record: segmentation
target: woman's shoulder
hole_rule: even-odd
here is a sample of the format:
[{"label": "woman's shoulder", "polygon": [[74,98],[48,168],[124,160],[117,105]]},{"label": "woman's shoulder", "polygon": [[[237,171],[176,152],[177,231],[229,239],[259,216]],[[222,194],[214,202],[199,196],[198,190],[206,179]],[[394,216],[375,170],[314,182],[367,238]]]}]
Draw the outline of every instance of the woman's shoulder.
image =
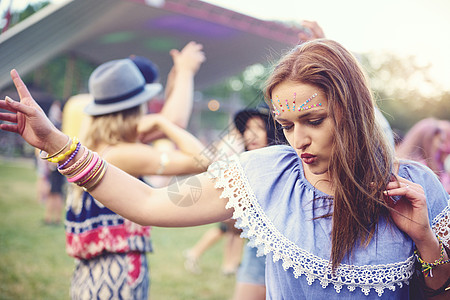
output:
[{"label": "woman's shoulder", "polygon": [[275,167],[281,167],[289,165],[299,165],[299,159],[297,154],[291,146],[283,145],[274,145],[259,149],[245,152],[239,155],[239,160],[241,165],[245,166],[248,164],[254,166],[255,163],[259,167],[267,167],[271,168]]},{"label": "woman's shoulder", "polygon": [[437,175],[428,167],[419,162],[408,160],[401,160],[400,163],[398,175],[422,186],[424,190],[427,200],[430,216],[432,219],[444,210],[449,204],[449,195],[440,181]]},{"label": "woman's shoulder", "polygon": [[407,176],[412,182],[421,183],[416,181],[426,182],[430,183],[435,182],[439,182],[439,179],[435,173],[428,167],[422,163],[416,161],[405,159],[400,159],[399,162],[399,170],[398,172],[399,176],[403,177]]}]

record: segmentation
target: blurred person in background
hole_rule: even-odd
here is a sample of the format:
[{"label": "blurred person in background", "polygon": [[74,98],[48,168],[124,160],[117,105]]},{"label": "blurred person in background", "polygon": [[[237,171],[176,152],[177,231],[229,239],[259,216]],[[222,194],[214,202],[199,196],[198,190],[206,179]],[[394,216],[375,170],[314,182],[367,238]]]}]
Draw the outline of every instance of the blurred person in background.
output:
[{"label": "blurred person in background", "polygon": [[[134,63],[129,58],[107,62],[101,65],[94,70],[89,79],[89,90],[93,100],[85,106],[84,110],[90,117],[80,137],[81,141],[110,163],[128,173],[142,180],[143,176],[156,174],[163,175],[176,175],[202,172],[206,169],[197,163],[194,156],[202,151],[203,145],[185,130],[169,121],[161,114],[146,114],[146,103],[158,94],[163,87],[158,83],[147,84],[142,74]],[[72,185],[67,198],[66,231],[66,247],[68,254],[77,259],[71,286],[71,299],[89,299],[102,297],[107,293],[107,298],[148,299],[149,275],[146,253],[152,251],[150,236],[150,227],[140,226],[121,217],[99,203],[88,192]],[[138,142],[141,137],[156,132],[161,132],[176,144],[179,149],[169,152],[162,152],[149,145]],[[185,90],[185,85],[174,86],[174,95],[178,88]],[[191,77],[196,73],[191,69]]]},{"label": "blurred person in background", "polygon": [[450,153],[450,122],[446,120],[440,120],[433,118],[427,118],[421,120],[411,127],[397,147],[396,151],[399,158],[414,160],[419,162],[429,167],[439,178],[447,192],[450,193],[450,172],[445,167],[445,161],[448,157]]},{"label": "blurred person in background", "polygon": [[[113,104],[102,104],[101,99],[95,102],[92,88],[98,89],[103,85],[107,85],[109,80],[116,80],[120,83],[124,83],[124,78],[113,78],[115,74],[110,74],[111,78],[104,78],[101,83],[91,78],[90,94],[82,94],[74,96],[65,104],[64,114],[63,131],[73,136],[79,136],[95,149],[107,157],[109,161],[144,180],[150,175],[171,175],[185,172],[189,173],[205,169],[191,162],[190,154],[185,154],[186,148],[185,143],[192,141],[190,136],[177,127],[186,127],[192,110],[194,82],[194,77],[205,58],[201,43],[190,42],[180,51],[173,49],[170,53],[174,62],[168,78],[165,94],[166,99],[161,113],[144,115],[148,107],[147,103],[159,94],[159,69],[151,60],[141,56],[131,55],[126,61],[134,80],[144,82],[144,90],[138,93],[140,104],[128,109],[120,108],[121,103],[128,107],[131,100],[126,97],[118,100],[119,107],[112,109]],[[68,199],[66,227],[67,235],[67,252],[77,258],[77,267],[74,273],[71,291],[73,299],[80,299],[87,295],[94,295],[103,291],[97,289],[101,282],[116,285],[119,290],[114,293],[131,293],[145,297],[148,292],[149,276],[145,253],[151,251],[150,229],[141,227],[125,220],[102,206],[86,193],[78,189],[71,189]],[[118,263],[124,268],[120,280],[126,280],[126,270],[136,269],[127,280],[134,288],[126,285],[121,286],[120,282],[110,283],[107,270],[115,266],[105,267],[111,260]],[[164,137],[180,149],[148,146],[137,142],[139,140],[149,142],[160,137]],[[100,217],[103,225],[97,230],[89,231],[90,224]],[[83,111],[93,105],[106,110],[97,114]],[[126,253],[135,257],[134,265],[125,265]],[[196,141],[189,151],[201,151],[200,144]],[[183,143],[180,137],[173,141],[174,133],[188,136]],[[98,230],[105,232],[105,228],[112,233],[106,236],[98,236]],[[151,158],[157,163],[146,167],[146,160]],[[139,151],[138,155],[128,155],[126,150]],[[145,160],[139,161],[133,160],[143,155],[147,156]],[[94,251],[98,242],[105,248]],[[154,93],[145,91],[146,87],[153,87]],[[106,225],[108,219],[115,220],[113,225]],[[115,90],[118,95],[122,92],[119,85]],[[79,285],[84,286],[84,289],[73,288]],[[90,236],[98,239],[89,241]],[[142,129],[146,126],[150,126],[149,130]],[[101,268],[102,272],[92,272]],[[140,72],[139,77],[136,73],[136,69]],[[71,236],[76,231],[78,236]],[[91,271],[93,276],[86,276]],[[103,64],[100,68],[106,70]],[[100,148],[107,147],[107,151]]]},{"label": "blurred person in background", "polygon": [[[259,149],[270,145],[281,144],[288,144],[283,134],[276,126],[267,105],[263,104],[253,109],[245,109],[238,112],[234,118],[234,123],[239,132],[244,140],[245,150],[248,151]],[[235,289],[232,300],[264,300],[266,295],[265,280],[265,257],[261,252],[258,257],[257,250],[253,242],[252,247],[247,243],[244,247],[242,259],[237,273]]]}]

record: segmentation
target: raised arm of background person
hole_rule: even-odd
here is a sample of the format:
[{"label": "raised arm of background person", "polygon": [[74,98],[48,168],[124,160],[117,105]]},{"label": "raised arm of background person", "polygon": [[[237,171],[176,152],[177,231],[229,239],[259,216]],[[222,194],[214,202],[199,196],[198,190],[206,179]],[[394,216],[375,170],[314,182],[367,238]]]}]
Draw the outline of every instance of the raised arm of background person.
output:
[{"label": "raised arm of background person", "polygon": [[[189,122],[192,112],[194,88],[194,77],[201,65],[205,61],[205,56],[202,50],[203,46],[195,42],[190,42],[180,51],[173,49],[170,51],[174,64],[168,75],[165,91],[165,103],[160,113],[169,120],[182,128],[186,128]],[[158,131],[154,131],[140,136],[140,141],[144,143],[148,143],[156,139],[164,137],[163,133]]]},{"label": "raised arm of background person", "polygon": [[166,85],[166,98],[165,103],[160,113],[164,115],[168,119],[182,128],[187,128],[192,111],[194,87],[194,77],[201,65],[205,60],[205,55],[203,51],[203,45],[191,41],[180,51],[173,49],[170,52],[174,65],[169,73]]},{"label": "raised arm of background person", "polygon": [[[197,181],[196,192],[192,192],[192,185],[184,184],[158,189],[154,189],[116,167],[110,164],[101,182],[90,192],[93,197],[117,213],[139,224],[170,227],[187,226],[193,226],[226,220],[232,216],[233,210],[224,208],[227,200],[220,197],[222,190],[214,188],[214,182],[204,173],[195,176],[190,179]],[[6,109],[12,113],[0,113],[0,120],[10,122],[9,124],[0,123],[0,129],[20,134],[24,140],[32,146],[48,153],[55,153],[67,144],[68,137],[52,124],[38,104],[34,101],[26,87],[14,69],[11,74],[20,97],[20,103],[8,98],[0,101],[0,109]],[[193,199],[188,205],[182,204],[178,201],[179,197]],[[83,155],[83,151],[79,151],[72,161],[77,161]],[[178,197],[173,197],[174,193]],[[127,199],[131,201],[123,201]]]},{"label": "raised arm of background person", "polygon": [[298,37],[302,43],[303,42],[320,38],[325,38],[325,35],[322,29],[316,21],[312,21],[304,20],[302,22],[301,20],[301,25],[307,30],[305,31],[301,31],[298,35]]},{"label": "raised arm of background person", "polygon": [[150,132],[160,132],[164,134],[175,144],[178,149],[170,151],[164,152],[152,146],[139,143],[124,143],[116,145],[109,150],[104,157],[105,159],[126,172],[136,177],[151,175],[176,175],[200,173],[206,170],[207,165],[199,163],[201,161],[200,154],[204,149],[203,144],[196,138],[188,132],[169,121],[163,116],[159,114],[144,115],[138,125],[138,132],[142,134]]}]

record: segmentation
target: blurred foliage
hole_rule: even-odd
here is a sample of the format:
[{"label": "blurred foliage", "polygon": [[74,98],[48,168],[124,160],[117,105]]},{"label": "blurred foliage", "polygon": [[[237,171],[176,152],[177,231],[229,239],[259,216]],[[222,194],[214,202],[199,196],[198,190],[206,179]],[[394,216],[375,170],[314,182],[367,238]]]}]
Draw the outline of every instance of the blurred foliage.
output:
[{"label": "blurred foliage", "polygon": [[234,97],[234,95],[238,94],[243,106],[255,107],[259,102],[264,100],[263,89],[262,91],[263,85],[268,75],[268,67],[261,64],[256,64],[246,68],[243,72],[234,76],[230,77],[219,83],[210,87],[203,91],[204,97],[214,98],[229,99]]},{"label": "blurred foliage", "polygon": [[13,11],[15,10],[10,11],[11,17],[10,15],[10,20],[9,24],[7,24],[6,19],[6,11],[4,12],[4,16],[2,15],[5,19],[1,23],[1,29],[2,31],[4,26],[8,25],[8,29],[13,27],[20,22],[33,14],[39,10],[50,4],[50,1],[39,1],[37,2],[29,3],[25,9],[21,11]]},{"label": "blurred foliage", "polygon": [[431,117],[450,120],[450,91],[445,89],[432,79],[430,72],[431,65],[422,63],[413,56],[403,57],[389,53],[375,54],[364,55],[360,57],[363,66],[366,69],[375,98],[380,109],[384,114],[394,130],[402,135],[417,122],[424,118]]},{"label": "blurred foliage", "polygon": [[69,54],[64,54],[57,56],[45,64],[24,76],[24,82],[29,85],[40,88],[44,90],[55,97],[55,99],[64,102],[71,96],[81,93],[85,93],[89,90],[87,86],[89,76],[96,67],[94,64],[84,59],[75,57]]}]

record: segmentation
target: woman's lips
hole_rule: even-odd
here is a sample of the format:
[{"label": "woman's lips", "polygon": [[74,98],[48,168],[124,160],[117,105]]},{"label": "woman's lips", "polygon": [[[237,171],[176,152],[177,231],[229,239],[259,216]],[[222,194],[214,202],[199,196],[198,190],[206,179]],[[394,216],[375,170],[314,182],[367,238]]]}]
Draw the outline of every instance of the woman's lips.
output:
[{"label": "woman's lips", "polygon": [[316,158],[317,157],[313,155],[308,153],[304,153],[300,156],[302,160],[302,161],[307,164],[311,164],[315,162]]}]

